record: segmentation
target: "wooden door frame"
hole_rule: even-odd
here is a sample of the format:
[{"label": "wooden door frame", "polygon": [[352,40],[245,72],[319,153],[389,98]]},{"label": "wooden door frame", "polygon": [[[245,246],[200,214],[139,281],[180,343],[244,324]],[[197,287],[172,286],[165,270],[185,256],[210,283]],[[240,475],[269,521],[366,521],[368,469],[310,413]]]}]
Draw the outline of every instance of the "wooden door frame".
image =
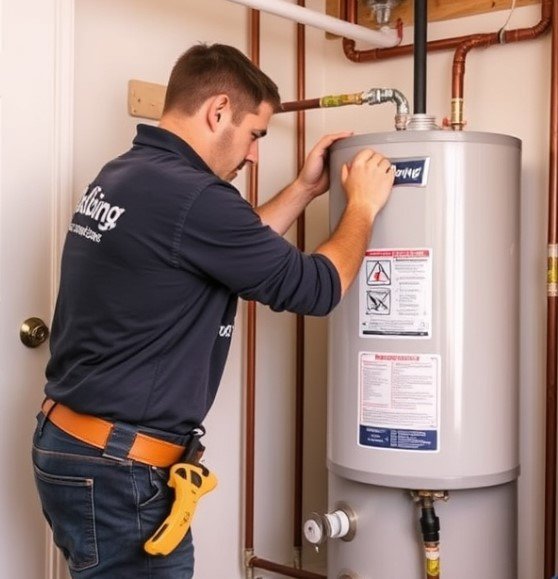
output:
[{"label": "wooden door frame", "polygon": [[[51,225],[52,229],[51,246],[51,285],[50,289],[51,315],[54,310],[60,274],[60,265],[62,248],[73,211],[73,158],[74,136],[74,81],[75,45],[74,41],[75,23],[75,0],[54,0],[54,23],[53,27],[54,39],[54,109],[52,133],[53,157],[51,197]],[[45,538],[46,544],[45,579],[64,579],[68,577],[66,563],[61,553],[54,544],[50,530],[45,522]]]}]

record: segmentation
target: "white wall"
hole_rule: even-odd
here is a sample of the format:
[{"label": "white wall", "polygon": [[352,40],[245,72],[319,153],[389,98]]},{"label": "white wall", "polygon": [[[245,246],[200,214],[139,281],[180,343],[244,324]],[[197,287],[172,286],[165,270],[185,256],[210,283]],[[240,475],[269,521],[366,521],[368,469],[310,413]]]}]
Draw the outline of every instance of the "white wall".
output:
[{"label": "white wall", "polygon": [[[546,195],[548,164],[549,37],[534,41],[470,52],[465,79],[465,113],[469,129],[507,133],[523,139],[521,367],[521,394],[520,579],[528,579],[542,574],[544,377],[546,238]],[[77,196],[105,161],[129,148],[137,120],[126,116],[127,81],[132,78],[164,83],[179,53],[198,41],[229,43],[248,52],[246,9],[223,0],[100,0],[76,0],[75,192]],[[258,307],[256,555],[285,564],[291,563],[292,433],[294,366],[294,317]],[[219,475],[220,487],[203,501],[195,526],[198,578],[242,578],[243,518],[242,491],[243,456],[244,312],[241,308],[222,388],[206,423],[208,429],[206,462]],[[356,64],[345,59],[339,41],[326,40],[320,31],[308,30],[307,98],[340,92],[354,92],[376,86],[393,86],[412,98],[412,59],[405,57],[378,63]],[[308,359],[305,512],[325,508],[324,424],[325,398],[325,320],[308,319]],[[263,15],[261,67],[278,82],[284,100],[295,99],[295,26],[274,16]],[[261,144],[261,201],[282,186],[295,172],[294,118],[284,114],[273,119],[270,134]],[[394,111],[390,104],[372,108],[351,108],[307,113],[308,141],[311,145],[322,133],[348,129],[359,133],[391,129]],[[431,54],[428,63],[428,111],[440,120],[450,112],[451,53]],[[431,39],[499,29],[507,14],[501,13],[432,24],[429,29]],[[327,234],[327,200],[324,196],[308,213],[307,247],[312,250]],[[539,19],[539,7],[516,9],[510,27],[530,26]],[[305,560],[310,568],[321,569],[325,558],[305,548]],[[308,0],[309,8],[324,10],[324,0]],[[247,183],[242,176],[236,184],[243,193]]]}]

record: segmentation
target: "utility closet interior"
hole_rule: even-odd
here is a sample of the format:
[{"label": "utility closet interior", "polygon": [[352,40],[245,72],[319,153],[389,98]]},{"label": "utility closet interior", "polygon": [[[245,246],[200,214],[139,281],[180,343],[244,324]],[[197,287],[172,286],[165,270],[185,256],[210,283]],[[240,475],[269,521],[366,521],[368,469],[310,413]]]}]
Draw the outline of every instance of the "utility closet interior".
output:
[{"label": "utility closet interior", "polygon": [[196,42],[231,44],[244,52],[278,84],[284,106],[260,144],[258,169],[240,175],[235,184],[245,198],[261,204],[294,178],[307,152],[322,135],[346,130],[354,134],[331,151],[331,192],[315,201],[286,237],[309,253],[326,237],[343,207],[339,168],[363,146],[376,148],[396,164],[396,181],[391,200],[375,228],[361,273],[340,307],[327,319],[298,317],[242,302],[222,386],[207,420],[205,461],[219,477],[220,486],[200,503],[193,528],[198,579],[301,577],[337,579],[461,578],[498,579],[552,579],[556,572],[556,325],[558,284],[556,6],[552,0],[443,1],[382,0],[158,0],[75,0],[73,188],[76,200],[103,163],[128,149],[138,122],[156,124],[170,69],[180,54]]}]

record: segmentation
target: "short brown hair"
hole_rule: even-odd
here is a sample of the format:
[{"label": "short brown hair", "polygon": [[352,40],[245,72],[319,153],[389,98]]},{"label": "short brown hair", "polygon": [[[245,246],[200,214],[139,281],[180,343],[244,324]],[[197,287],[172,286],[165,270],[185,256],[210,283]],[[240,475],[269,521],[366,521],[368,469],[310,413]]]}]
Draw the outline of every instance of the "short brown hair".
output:
[{"label": "short brown hair", "polygon": [[193,115],[209,97],[219,94],[227,94],[231,101],[234,122],[238,123],[247,112],[255,112],[262,101],[268,102],[276,113],[281,107],[280,96],[276,84],[235,47],[219,44],[208,45],[200,44],[192,47],[179,58],[172,70],[167,88],[163,113],[175,108],[188,116]]}]

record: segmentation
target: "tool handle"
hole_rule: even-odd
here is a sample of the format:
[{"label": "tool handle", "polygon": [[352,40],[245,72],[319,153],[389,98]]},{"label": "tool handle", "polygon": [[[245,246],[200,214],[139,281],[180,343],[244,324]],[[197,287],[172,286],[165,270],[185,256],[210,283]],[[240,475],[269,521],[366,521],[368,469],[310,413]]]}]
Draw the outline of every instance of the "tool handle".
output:
[{"label": "tool handle", "polygon": [[199,498],[206,494],[215,488],[217,484],[217,477],[204,466],[185,463],[177,463],[170,468],[168,485],[175,489],[175,498],[169,515],[144,545],[145,551],[152,555],[167,555],[173,551],[184,538],[190,527]]}]

